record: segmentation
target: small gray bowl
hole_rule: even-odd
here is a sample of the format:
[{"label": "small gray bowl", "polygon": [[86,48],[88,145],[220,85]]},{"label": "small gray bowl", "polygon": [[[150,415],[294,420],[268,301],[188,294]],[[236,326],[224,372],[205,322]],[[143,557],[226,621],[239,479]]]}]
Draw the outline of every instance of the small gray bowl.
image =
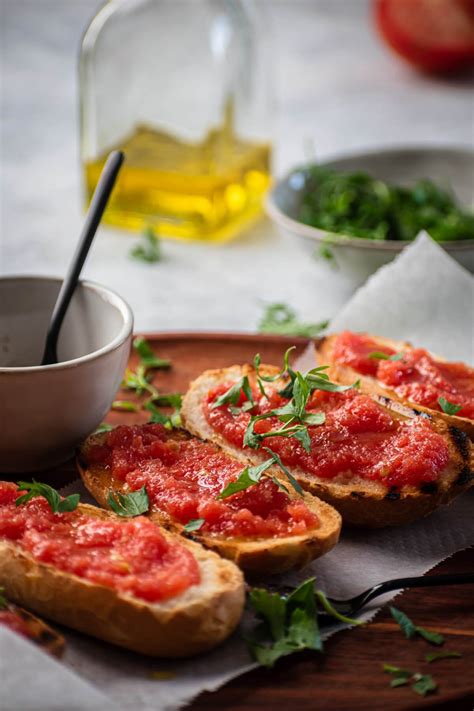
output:
[{"label": "small gray bowl", "polygon": [[15,473],[43,470],[67,460],[73,453],[74,447],[96,428],[109,410],[122,378],[129,356],[134,316],[125,301],[109,289],[85,280],[77,287],[65,318],[58,341],[59,363],[45,366],[38,365],[41,361],[49,319],[61,285],[61,280],[38,277],[0,277],[0,403],[1,413],[0,444],[0,473]]},{"label": "small gray bowl", "polygon": [[[397,241],[376,241],[328,232],[302,223],[297,219],[301,202],[303,186],[302,169],[296,169],[277,182],[267,196],[265,207],[268,215],[280,229],[291,237],[301,238],[316,256],[321,245],[328,245],[337,266],[353,280],[355,286],[364,282],[371,273],[390,261],[411,242]],[[474,152],[466,148],[400,148],[362,153],[328,161],[321,165],[347,172],[363,171],[390,184],[411,185],[421,178],[428,178],[441,185],[449,185],[462,205],[468,206],[472,204],[474,189]],[[438,243],[455,259],[470,271],[474,273],[474,239]]]}]

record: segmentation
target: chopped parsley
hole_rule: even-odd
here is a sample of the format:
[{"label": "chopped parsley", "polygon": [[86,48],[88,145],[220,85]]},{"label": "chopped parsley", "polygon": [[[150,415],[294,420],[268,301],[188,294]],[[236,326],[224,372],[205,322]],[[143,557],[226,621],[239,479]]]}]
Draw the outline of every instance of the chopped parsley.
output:
[{"label": "chopped parsley", "polygon": [[431,663],[438,660],[449,658],[461,658],[462,656],[461,652],[453,651],[446,650],[444,651],[428,653],[425,656],[426,662]]},{"label": "chopped parsley", "polygon": [[0,587],[0,610],[5,609],[9,607],[9,604],[7,599],[5,595],[5,591],[3,587],[1,585]]},{"label": "chopped parsley", "polygon": [[210,407],[213,409],[226,404],[230,404],[236,407],[241,397],[242,392],[247,399],[247,401],[253,404],[253,396],[248,376],[244,376],[233,385],[224,393],[215,400]]},{"label": "chopped parsley", "polygon": [[444,642],[444,638],[441,634],[427,630],[425,628],[415,625],[406,614],[396,608],[391,606],[389,609],[392,616],[399,625],[404,634],[407,639],[412,639],[415,635],[419,635],[431,644],[438,645],[442,645]]},{"label": "chopped parsley", "polygon": [[135,403],[131,401],[123,400],[115,400],[112,404],[112,409],[117,411],[130,412],[138,412],[139,406]]},{"label": "chopped parsley", "polygon": [[327,320],[317,323],[305,323],[298,320],[296,313],[292,308],[283,303],[274,303],[267,306],[258,326],[259,333],[261,333],[308,338],[314,338],[327,328],[329,322]]},{"label": "chopped parsley", "polygon": [[110,424],[106,422],[102,422],[97,428],[94,432],[93,434],[98,434],[106,432],[109,432],[115,428]]},{"label": "chopped parsley", "polygon": [[141,243],[133,247],[130,251],[129,255],[132,259],[148,263],[155,263],[162,260],[161,242],[159,238],[151,227],[147,227],[143,232],[141,236]]},{"label": "chopped parsley", "polygon": [[123,494],[119,492],[110,492],[107,501],[110,508],[118,515],[124,517],[134,517],[142,514],[148,512],[149,508],[149,499],[144,485],[140,490],[131,492],[127,494]]},{"label": "chopped parsley", "polygon": [[383,667],[384,672],[391,674],[394,678],[390,681],[390,686],[394,688],[411,684],[411,689],[416,693],[422,696],[435,692],[437,688],[437,684],[434,680],[432,676],[428,674],[424,675],[418,672],[414,673],[408,670],[388,664],[384,664]]},{"label": "chopped parsley", "polygon": [[[351,385],[341,385],[331,382],[325,371],[328,366],[316,367],[304,375],[298,371],[294,371],[289,364],[289,355],[292,349],[288,349],[284,357],[283,369],[273,376],[263,376],[260,369],[261,363],[260,354],[255,355],[254,362],[257,384],[260,394],[268,399],[264,383],[275,382],[280,378],[287,376],[288,382],[283,389],[279,391],[279,395],[289,400],[285,405],[262,414],[251,416],[244,435],[243,446],[258,449],[264,440],[271,437],[294,437],[299,440],[306,451],[311,452],[311,441],[307,426],[316,426],[324,424],[326,415],[322,412],[308,412],[307,407],[309,399],[313,391],[318,390],[333,392],[343,392],[359,386],[359,381]],[[211,409],[228,404],[231,414],[236,415],[252,409],[255,405],[253,394],[248,375],[245,375],[210,405]],[[255,432],[256,423],[269,418],[277,418],[283,426],[262,433]],[[244,406],[239,409],[235,407],[242,397],[243,392],[246,398]],[[253,472],[245,472],[246,481]]]},{"label": "chopped parsley", "polygon": [[[258,465],[245,467],[237,479],[229,483],[219,494],[217,498],[222,499],[244,490],[259,483],[261,479],[266,473],[269,468],[276,464],[282,471],[295,491],[300,495],[303,495],[303,490],[299,484],[282,462],[279,456],[270,449],[265,447],[264,449],[270,454],[270,458]],[[288,490],[279,479],[271,475],[268,475],[276,485],[288,494]]]},{"label": "chopped parsley", "polygon": [[[315,578],[309,578],[287,596],[259,588],[252,589],[249,594],[249,604],[256,616],[256,623],[246,641],[250,653],[257,662],[267,667],[272,667],[279,658],[307,649],[322,652],[323,645],[318,622],[318,603],[326,599],[324,593],[314,589]],[[349,624],[360,624],[359,621],[344,618]],[[334,610],[329,604],[329,611],[332,615]],[[337,619],[342,619],[338,614]]]},{"label": "chopped parsley", "polygon": [[28,492],[16,499],[16,506],[23,505],[35,497],[43,497],[48,503],[53,513],[61,513],[74,511],[77,507],[80,500],[80,494],[72,494],[64,498],[62,498],[58,491],[49,485],[37,482],[33,478],[32,482],[25,482],[21,481],[17,482],[18,490]]},{"label": "chopped parsley", "polygon": [[169,368],[171,364],[169,360],[160,358],[156,356],[147,340],[142,337],[135,337],[133,344],[135,350],[139,356],[140,360],[140,364],[144,366],[147,371],[151,369],[158,369]]},{"label": "chopped parsley", "polygon": [[462,408],[462,406],[450,402],[443,397],[439,397],[438,402],[443,412],[449,415],[456,415]]},{"label": "chopped parsley", "polygon": [[374,351],[368,354],[368,358],[382,360],[387,360],[396,361],[401,360],[404,356],[403,352],[396,353],[392,355],[389,355],[383,352],[379,351]]},{"label": "chopped parsley", "polygon": [[198,530],[202,527],[205,522],[205,519],[201,518],[197,519],[192,519],[187,522],[183,527],[184,531],[189,532],[193,532]]},{"label": "chopped parsley", "polygon": [[322,166],[314,165],[297,171],[303,180],[302,195],[298,218],[303,223],[333,233],[379,241],[392,240],[412,241],[423,228],[435,241],[448,241],[464,239],[474,239],[474,215],[471,210],[460,208],[452,194],[426,179],[420,180],[412,187],[392,186],[363,172],[346,173]]},{"label": "chopped parsley", "polygon": [[159,410],[152,399],[144,405],[144,409],[150,412],[150,416],[149,423],[160,424],[169,430],[181,427],[182,423],[180,413],[180,405],[174,408],[173,412],[171,414],[167,414]]}]

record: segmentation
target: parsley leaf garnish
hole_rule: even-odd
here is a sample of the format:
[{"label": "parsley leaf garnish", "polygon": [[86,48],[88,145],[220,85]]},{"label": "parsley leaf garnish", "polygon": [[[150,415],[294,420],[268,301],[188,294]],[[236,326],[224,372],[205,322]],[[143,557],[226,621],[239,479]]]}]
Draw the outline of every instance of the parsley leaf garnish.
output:
[{"label": "parsley leaf garnish", "polygon": [[127,368],[122,384],[123,389],[135,391],[138,396],[142,395],[146,392],[150,395],[150,399],[155,400],[160,397],[158,391],[150,382],[149,370],[170,368],[171,364],[169,360],[160,358],[155,355],[149,343],[143,337],[138,337],[134,339],[133,345],[139,357],[139,363],[135,371]]},{"label": "parsley leaf garnish", "polygon": [[218,397],[215,400],[210,407],[212,409],[219,407],[225,404],[237,405],[241,397],[241,393],[244,393],[248,402],[254,404],[252,391],[248,376],[244,376],[233,385],[224,393]]},{"label": "parsley leaf garnish", "polygon": [[387,673],[392,674],[395,678],[390,682],[390,686],[393,688],[400,686],[408,685],[411,675],[412,677],[412,672],[408,670],[395,666],[388,664],[384,664],[383,667],[384,672]]},{"label": "parsley leaf garnish", "polygon": [[7,598],[6,598],[4,589],[1,585],[0,587],[0,610],[2,609],[6,609],[10,606],[9,605]]},{"label": "parsley leaf garnish", "polygon": [[[254,358],[254,365],[258,387],[262,395],[268,399],[264,383],[275,382],[286,374],[290,382],[277,394],[290,400],[283,406],[258,415],[251,415],[243,439],[243,446],[258,449],[264,440],[271,437],[296,437],[307,452],[311,452],[311,440],[307,426],[317,426],[325,423],[325,414],[321,412],[307,412],[307,405],[312,392],[319,389],[331,392],[342,392],[359,386],[359,381],[351,385],[341,385],[331,382],[325,371],[328,366],[320,366],[311,370],[305,375],[292,369],[289,364],[291,348],[286,351],[282,370],[271,376],[262,375],[260,370],[261,362],[259,353]],[[253,409],[255,403],[249,379],[246,374],[213,402],[210,407],[213,408],[228,404],[230,413],[235,416]],[[277,418],[284,426],[261,433],[255,432],[255,423],[268,418]],[[247,399],[240,408],[235,407],[241,398],[243,392]]]},{"label": "parsley leaf garnish", "polygon": [[[270,467],[276,464],[280,468],[287,478],[289,482],[298,494],[303,495],[303,491],[300,485],[285,466],[278,455],[269,448],[262,448],[270,454],[270,458],[259,465],[245,467],[237,479],[229,483],[219,494],[217,498],[222,499],[244,490],[259,483],[262,477]],[[288,489],[275,477],[269,475],[273,482],[288,494]]]},{"label": "parsley leaf garnish", "polygon": [[444,642],[444,638],[441,634],[427,630],[421,627],[417,626],[410,620],[406,614],[394,607],[389,607],[392,616],[397,622],[404,633],[407,639],[412,639],[417,634],[421,636],[430,643],[436,645],[442,645]]},{"label": "parsley leaf garnish", "polygon": [[140,362],[147,370],[152,369],[158,369],[169,368],[171,364],[169,360],[156,357],[148,341],[141,337],[136,337],[134,340],[133,345],[140,358]]},{"label": "parsley leaf garnish", "polygon": [[113,511],[120,516],[125,517],[134,517],[146,513],[149,509],[149,499],[144,485],[140,490],[131,492],[127,494],[123,494],[119,492],[110,492],[107,501],[108,504]]},{"label": "parsley leaf garnish", "polygon": [[138,412],[139,406],[135,403],[130,401],[124,400],[115,400],[112,404],[112,409],[117,411],[132,412]]},{"label": "parsley leaf garnish", "polygon": [[401,360],[404,356],[403,352],[396,353],[392,355],[389,355],[383,352],[379,351],[374,351],[368,354],[368,358],[382,360],[387,360],[396,361]]},{"label": "parsley leaf garnish", "polygon": [[249,595],[249,602],[255,613],[258,622],[247,641],[248,648],[253,658],[262,665],[272,667],[279,658],[306,649],[322,651],[323,646],[318,623],[318,603],[322,604],[326,611],[337,619],[352,624],[363,624],[358,621],[346,618],[335,611],[322,591],[314,589],[315,578],[310,578],[304,582],[289,595],[285,595],[258,588],[252,589]]},{"label": "parsley leaf garnish", "polygon": [[275,461],[271,458],[261,464],[256,466],[249,466],[245,467],[237,479],[231,482],[218,494],[217,498],[222,499],[244,490],[258,483],[265,471],[271,467]]},{"label": "parsley leaf garnish", "polygon": [[442,659],[449,658],[461,658],[462,656],[461,652],[453,651],[446,650],[444,651],[429,653],[425,654],[425,660],[429,663]]},{"label": "parsley leaf garnish", "polygon": [[151,227],[147,227],[142,233],[141,244],[134,246],[128,255],[133,259],[149,263],[155,263],[162,260],[161,243],[159,238]]},{"label": "parsley leaf garnish", "polygon": [[181,427],[182,423],[180,413],[181,400],[179,403],[179,407],[176,407],[170,415],[162,412],[155,406],[153,399],[144,405],[144,409],[152,413],[148,423],[161,424],[168,430]]},{"label": "parsley leaf garnish", "polygon": [[74,494],[67,496],[69,497],[62,498],[57,490],[48,485],[37,482],[33,478],[32,482],[27,482],[19,481],[17,484],[19,491],[26,491],[27,493],[17,498],[15,503],[17,507],[24,504],[36,497],[42,497],[46,499],[53,513],[59,513],[70,512],[76,509],[80,499],[80,494]]},{"label": "parsley leaf garnish", "polygon": [[318,323],[305,323],[298,321],[296,313],[292,308],[283,303],[274,303],[267,306],[258,326],[258,332],[308,338],[314,338],[327,328],[329,322],[325,321]]},{"label": "parsley leaf garnish", "polygon": [[424,697],[428,694],[435,692],[438,686],[431,675],[427,674],[415,673],[413,676],[414,683],[411,688],[418,694]]},{"label": "parsley leaf garnish", "polygon": [[199,530],[203,525],[205,523],[205,519],[201,518],[197,519],[192,519],[187,522],[183,527],[183,529],[187,532],[191,532]]},{"label": "parsley leaf garnish", "polygon": [[437,686],[431,675],[423,675],[418,672],[413,674],[411,671],[395,666],[388,664],[383,664],[383,671],[394,676],[394,679],[390,682],[390,686],[394,688],[407,685],[412,681],[411,688],[416,693],[423,696],[436,690]]},{"label": "parsley leaf garnish", "polygon": [[105,432],[108,432],[115,428],[109,423],[103,422],[97,427],[93,434],[97,434]]},{"label": "parsley leaf garnish", "polygon": [[438,402],[442,410],[446,414],[451,415],[455,415],[462,409],[462,405],[458,405],[450,402],[443,397],[439,397]]}]

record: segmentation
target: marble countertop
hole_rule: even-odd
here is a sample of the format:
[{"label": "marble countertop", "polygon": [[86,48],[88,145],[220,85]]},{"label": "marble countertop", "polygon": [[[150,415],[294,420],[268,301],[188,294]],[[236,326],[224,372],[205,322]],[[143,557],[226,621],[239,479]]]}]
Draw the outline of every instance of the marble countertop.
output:
[{"label": "marble countertop", "polygon": [[[271,16],[278,67],[276,79],[278,105],[275,165],[276,175],[314,155],[320,159],[345,152],[385,146],[425,144],[472,146],[474,110],[472,99],[472,79],[443,80],[416,75],[384,49],[369,22],[370,4],[365,0],[262,0]],[[2,106],[0,198],[0,271],[3,275],[36,273],[63,276],[83,220],[79,155],[77,57],[81,34],[100,3],[95,0],[2,0],[0,25],[2,81],[0,92]],[[105,227],[101,228],[83,275],[112,287],[126,298],[134,310],[137,330],[254,330],[266,302],[283,301],[292,305],[303,318],[317,321],[335,314],[351,295],[352,285],[341,275],[314,259],[306,248],[280,235],[268,220],[263,219],[233,242],[220,246],[164,241],[162,262],[152,265],[134,262],[127,256],[134,240],[128,233]]]}]

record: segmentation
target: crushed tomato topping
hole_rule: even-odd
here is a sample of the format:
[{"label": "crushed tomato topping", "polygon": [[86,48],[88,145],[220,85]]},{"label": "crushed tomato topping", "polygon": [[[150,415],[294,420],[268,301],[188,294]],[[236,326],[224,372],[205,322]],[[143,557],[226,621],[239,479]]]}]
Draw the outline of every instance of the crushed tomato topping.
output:
[{"label": "crushed tomato topping", "polygon": [[14,483],[0,482],[0,539],[11,541],[28,553],[38,562],[51,565],[62,571],[150,602],[155,602],[175,597],[201,581],[198,563],[190,550],[179,544],[166,539],[155,524],[143,517],[122,521],[104,520],[76,511],[65,513],[53,513],[45,499],[38,497],[24,505],[16,506],[15,501],[21,494]]},{"label": "crushed tomato topping", "polygon": [[400,360],[391,360],[368,358],[371,352],[380,352],[390,356],[396,352],[389,347],[381,346],[367,335],[345,331],[338,335],[334,344],[333,358],[336,362],[351,367],[359,373],[373,376],[403,399],[437,411],[443,411],[437,399],[442,397],[452,404],[460,406],[457,416],[474,419],[474,369],[462,363],[452,362],[444,362],[436,360],[424,349],[408,349]]},{"label": "crushed tomato topping", "polygon": [[137,490],[145,486],[150,502],[150,509],[165,512],[175,521],[185,524],[194,519],[205,519],[199,532],[236,537],[266,537],[304,534],[307,530],[316,528],[320,522],[303,501],[290,497],[268,478],[262,478],[258,484],[224,499],[217,499],[219,493],[242,472],[244,465],[229,457],[215,446],[176,432],[170,433],[157,423],[138,426],[120,426],[107,434],[105,445],[91,445],[86,452],[89,465],[99,464],[109,468],[113,476],[126,484],[128,490]]},{"label": "crushed tomato topping", "polygon": [[[300,441],[293,437],[267,437],[265,444],[278,454],[287,466],[300,466],[306,473],[325,479],[336,479],[340,482],[350,481],[354,476],[379,481],[390,487],[400,488],[406,485],[420,485],[435,481],[449,461],[449,450],[443,437],[437,433],[426,418],[419,417],[406,421],[398,421],[368,396],[352,390],[340,393],[331,393],[317,390],[312,393],[307,406],[307,412],[325,412],[326,418],[324,425],[308,427],[311,443],[311,452],[306,452]],[[229,442],[239,448],[243,447],[244,433],[251,418],[248,412],[232,414],[227,405],[215,408],[210,407],[217,397],[226,392],[233,383],[226,383],[210,391],[204,404],[205,415],[209,424]],[[255,389],[253,394],[256,405],[251,411],[254,416],[286,405],[288,399],[281,397],[275,388],[266,387],[268,399],[261,397]],[[281,428],[283,424],[275,417],[255,422],[254,431],[258,434]]]}]

